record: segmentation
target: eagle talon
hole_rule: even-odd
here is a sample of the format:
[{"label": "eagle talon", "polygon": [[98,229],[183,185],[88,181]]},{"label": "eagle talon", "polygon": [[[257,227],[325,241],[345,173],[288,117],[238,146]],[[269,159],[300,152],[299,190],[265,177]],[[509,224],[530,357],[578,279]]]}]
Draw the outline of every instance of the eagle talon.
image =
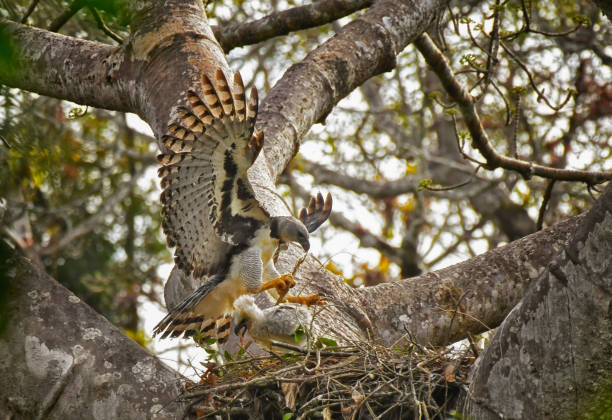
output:
[{"label": "eagle talon", "polygon": [[294,287],[296,283],[291,274],[285,274],[275,279],[271,280],[267,282],[262,286],[261,291],[267,290],[273,288],[275,288],[279,296],[279,301],[281,301],[288,292],[290,288]]},{"label": "eagle talon", "polygon": [[308,307],[312,305],[323,305],[325,302],[325,298],[319,295],[316,294],[308,296],[288,296],[284,300],[291,303],[295,303],[305,305]]}]

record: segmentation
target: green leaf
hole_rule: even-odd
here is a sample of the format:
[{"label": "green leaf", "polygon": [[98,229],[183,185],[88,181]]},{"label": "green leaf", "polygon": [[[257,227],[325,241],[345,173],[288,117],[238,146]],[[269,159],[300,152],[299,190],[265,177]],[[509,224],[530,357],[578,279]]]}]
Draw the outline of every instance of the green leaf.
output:
[{"label": "green leaf", "polygon": [[212,345],[216,343],[216,339],[211,337],[211,338],[206,339],[204,342],[204,344],[208,345]]},{"label": "green leaf", "polygon": [[233,360],[230,354],[226,349],[223,354],[224,355],[224,359],[227,361],[231,361]]},{"label": "green leaf", "polygon": [[433,184],[433,183],[432,179],[430,179],[426,178],[421,180],[418,185],[418,191],[422,191],[426,189],[428,187]]},{"label": "green leaf", "polygon": [[289,420],[293,417],[293,413],[285,413],[282,418],[282,420]]},{"label": "green leaf", "polygon": [[301,325],[295,330],[294,335],[294,341],[297,343],[301,341],[305,334],[304,327]]},{"label": "green leaf", "polygon": [[319,337],[318,341],[322,344],[328,347],[337,347],[338,345],[336,341],[330,338],[323,337]]}]

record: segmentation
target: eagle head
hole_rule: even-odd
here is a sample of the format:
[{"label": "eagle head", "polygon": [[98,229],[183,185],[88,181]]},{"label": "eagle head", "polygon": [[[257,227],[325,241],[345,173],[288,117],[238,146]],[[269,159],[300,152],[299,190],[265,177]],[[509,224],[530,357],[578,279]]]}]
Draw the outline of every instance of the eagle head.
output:
[{"label": "eagle head", "polygon": [[304,224],[296,218],[289,216],[279,216],[277,217],[272,217],[270,227],[271,231],[270,236],[273,238],[278,239],[282,242],[298,242],[305,251],[308,251],[310,247],[309,240],[309,234]]}]

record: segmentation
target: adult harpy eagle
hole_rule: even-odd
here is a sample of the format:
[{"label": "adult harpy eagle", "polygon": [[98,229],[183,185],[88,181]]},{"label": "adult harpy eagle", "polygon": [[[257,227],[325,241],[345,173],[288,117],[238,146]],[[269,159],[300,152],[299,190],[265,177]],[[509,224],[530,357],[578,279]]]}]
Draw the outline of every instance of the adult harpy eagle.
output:
[{"label": "adult harpy eagle", "polygon": [[[242,78],[236,72],[232,89],[220,68],[216,73],[214,85],[206,75],[202,75],[202,95],[190,90],[186,95],[189,106],[178,109],[179,124],[170,124],[167,135],[161,140],[171,153],[159,155],[158,159],[163,166],[159,170],[163,191],[161,196],[163,221],[162,225],[170,247],[176,246],[175,263],[185,276],[191,276],[201,286],[171,310],[167,316],[154,328],[154,335],[162,332],[162,338],[198,335],[199,340],[211,337],[216,332],[219,341],[223,342],[228,336],[234,300],[244,294],[275,288],[283,295],[294,281],[276,272],[272,259],[281,242],[298,242],[306,252],[309,248],[308,234],[319,226],[328,216],[331,209],[331,196],[313,212],[306,212],[304,222],[288,216],[271,217],[258,205],[246,173],[263,146],[263,132],[253,133],[258,104],[257,91],[253,88],[247,104]],[[316,302],[318,296],[307,297],[306,302]],[[271,279],[264,284],[263,279]]]}]

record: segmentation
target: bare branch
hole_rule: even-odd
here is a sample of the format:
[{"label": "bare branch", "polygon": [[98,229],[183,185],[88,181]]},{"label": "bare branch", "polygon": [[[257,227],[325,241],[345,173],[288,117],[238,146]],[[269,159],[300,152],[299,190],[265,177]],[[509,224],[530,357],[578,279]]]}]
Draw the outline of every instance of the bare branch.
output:
[{"label": "bare branch", "polygon": [[52,32],[56,32],[60,30],[62,26],[66,23],[81,9],[85,6],[87,0],[73,0],[69,7],[49,25],[48,30]]},{"label": "bare branch", "polygon": [[[302,62],[294,64],[267,95],[260,108],[257,128],[266,132],[266,138],[275,140],[264,145],[267,169],[260,167],[256,170],[268,170],[271,179],[276,180],[296,153],[301,139],[314,123],[323,121],[337,102],[372,76],[393,69],[396,64],[396,55],[434,20],[436,13],[446,4],[446,0],[433,0],[414,3],[407,0],[383,0],[374,3],[367,11],[342,28],[336,35],[311,52]],[[258,159],[255,166],[264,164],[263,159]]]},{"label": "bare branch", "polygon": [[460,84],[455,77],[446,59],[427,35],[423,34],[416,40],[415,44],[439,79],[447,92],[458,105],[472,138],[472,146],[479,150],[482,155],[486,160],[486,168],[491,170],[500,167],[518,172],[525,178],[529,179],[534,175],[558,180],[573,181],[580,181],[592,184],[597,184],[612,179],[612,171],[589,171],[554,168],[500,155],[494,150],[485,131],[475,107],[475,102],[473,98]]},{"label": "bare branch", "polygon": [[120,36],[116,34],[105,24],[100,15],[95,7],[88,5],[88,8],[92,14],[99,28],[107,35],[114,40],[120,44],[124,41]]},{"label": "bare branch", "polygon": [[312,175],[317,183],[335,185],[345,189],[350,190],[359,194],[366,194],[375,199],[395,197],[402,194],[417,192],[419,182],[412,177],[405,177],[397,180],[389,181],[372,181],[365,179],[353,177],[330,169],[322,165],[300,158],[296,163],[303,171]]},{"label": "bare branch", "polygon": [[549,181],[549,182],[546,188],[542,201],[539,212],[538,219],[536,225],[536,230],[541,230],[543,226],[544,217],[546,212],[547,207],[551,197],[553,188],[556,181],[553,179]]},{"label": "bare branch", "polygon": [[[67,100],[96,107],[122,111],[136,111],[129,94],[124,91],[125,83],[109,83],[122,60],[113,47],[99,43],[82,40],[19,24],[3,19],[0,23],[0,37],[7,39],[10,47],[5,62],[0,63],[0,83],[44,95]],[[131,71],[125,70],[120,77],[131,78]]]},{"label": "bare branch", "polygon": [[20,19],[20,23],[24,24],[28,21],[27,20],[37,6],[40,0],[31,0],[31,1],[28,7],[21,20]]},{"label": "bare branch", "polygon": [[277,36],[285,35],[291,32],[318,26],[334,21],[371,5],[374,0],[320,0],[311,4],[305,5],[274,13],[254,21],[227,26],[213,26],[212,28],[217,39],[226,53],[234,48],[258,43]]}]

